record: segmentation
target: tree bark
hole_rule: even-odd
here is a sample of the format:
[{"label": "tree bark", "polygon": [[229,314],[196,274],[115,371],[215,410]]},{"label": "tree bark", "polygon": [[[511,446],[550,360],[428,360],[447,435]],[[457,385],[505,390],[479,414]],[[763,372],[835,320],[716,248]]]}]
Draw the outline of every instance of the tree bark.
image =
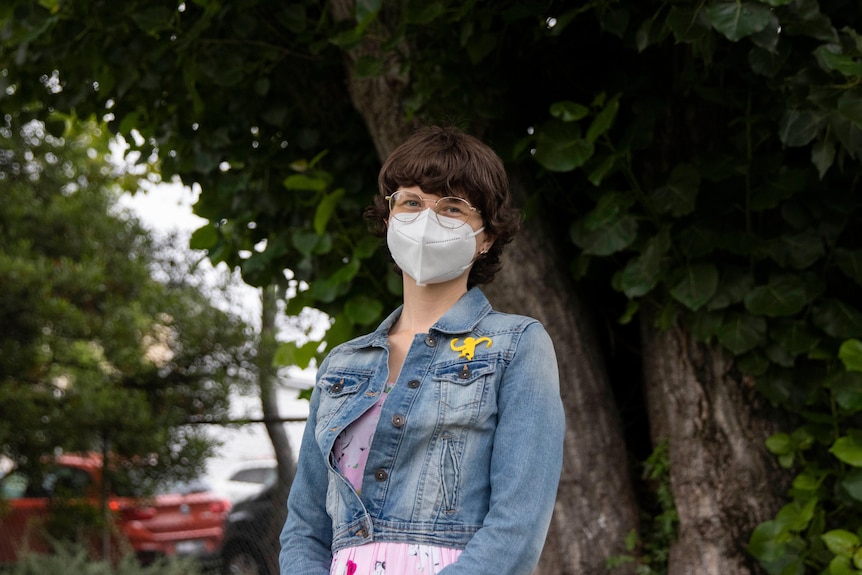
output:
[{"label": "tree bark", "polygon": [[[492,283],[483,288],[496,309],[532,316],[541,321],[554,341],[560,373],[561,392],[567,421],[562,475],[549,534],[535,575],[595,575],[608,572],[605,561],[609,558],[626,554],[625,535],[638,529],[638,507],[630,477],[622,428],[600,347],[589,315],[564,273],[551,239],[545,235],[537,218],[527,222],[517,238],[505,249],[505,264]],[[634,565],[626,564],[611,571],[616,575],[634,573]]]},{"label": "tree bark", "polygon": [[[277,488],[271,491],[271,500],[276,512],[272,514],[265,533],[261,534],[264,540],[277,541],[287,515],[286,501],[296,470],[296,466],[292,449],[284,425],[280,419],[277,397],[278,385],[277,370],[274,366],[273,362],[277,347],[276,328],[277,300],[283,297],[283,289],[276,286],[267,286],[262,289],[261,324],[260,340],[257,356],[261,405],[265,427],[273,446],[277,464],[278,475]],[[269,555],[266,558],[270,573],[278,573],[277,556]]]},{"label": "tree bark", "polygon": [[736,371],[730,358],[718,346],[701,344],[679,325],[660,333],[654,326],[654,316],[646,312],[641,322],[647,402],[653,442],[668,441],[671,486],[679,519],[678,540],[671,546],[668,575],[747,575],[763,572],[745,550],[751,533],[757,524],[773,517],[780,505],[779,495],[785,491],[775,486],[785,482],[785,476],[764,446],[765,439],[777,431],[778,416],[757,397],[751,381]]}]

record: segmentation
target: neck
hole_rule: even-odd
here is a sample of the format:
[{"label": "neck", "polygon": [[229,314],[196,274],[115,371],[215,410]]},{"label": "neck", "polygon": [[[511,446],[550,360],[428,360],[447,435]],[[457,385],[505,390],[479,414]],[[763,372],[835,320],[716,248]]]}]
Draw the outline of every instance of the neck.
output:
[{"label": "neck", "polygon": [[392,329],[393,333],[407,332],[412,334],[421,333],[427,333],[432,325],[438,321],[467,291],[466,282],[466,275],[461,278],[438,284],[431,284],[424,286],[418,286],[409,278],[405,277],[404,286],[404,306],[400,317]]}]

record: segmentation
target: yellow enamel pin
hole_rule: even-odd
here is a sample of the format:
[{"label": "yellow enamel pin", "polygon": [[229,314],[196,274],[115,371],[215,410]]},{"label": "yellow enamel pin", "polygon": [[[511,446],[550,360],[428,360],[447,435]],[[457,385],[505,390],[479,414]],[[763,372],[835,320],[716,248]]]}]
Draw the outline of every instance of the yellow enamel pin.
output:
[{"label": "yellow enamel pin", "polygon": [[472,360],[474,356],[476,346],[486,341],[486,349],[492,345],[492,340],[487,337],[482,337],[477,339],[472,337],[466,337],[462,345],[457,345],[459,338],[454,338],[450,343],[450,348],[454,351],[461,351],[459,357],[463,357],[468,360]]}]

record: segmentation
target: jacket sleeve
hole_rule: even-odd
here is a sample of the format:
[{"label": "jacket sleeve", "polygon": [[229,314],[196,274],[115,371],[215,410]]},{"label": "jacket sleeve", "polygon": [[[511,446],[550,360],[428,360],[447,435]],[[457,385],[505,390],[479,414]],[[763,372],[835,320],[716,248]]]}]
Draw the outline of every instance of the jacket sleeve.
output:
[{"label": "jacket sleeve", "polygon": [[326,465],[315,438],[320,389],[315,387],[311,398],[309,415],[301,442],[297,470],[287,502],[288,514],[280,537],[281,549],[279,557],[281,575],[329,575],[331,563],[332,522],[326,511],[326,501],[328,474]]},{"label": "jacket sleeve", "polygon": [[565,421],[559,389],[559,374],[552,341],[540,323],[536,322],[524,330],[515,353],[504,374],[498,391],[498,418],[490,469],[491,495],[489,510],[480,528],[468,544],[456,562],[440,571],[439,575],[530,575],[537,564],[549,527],[561,472]]}]

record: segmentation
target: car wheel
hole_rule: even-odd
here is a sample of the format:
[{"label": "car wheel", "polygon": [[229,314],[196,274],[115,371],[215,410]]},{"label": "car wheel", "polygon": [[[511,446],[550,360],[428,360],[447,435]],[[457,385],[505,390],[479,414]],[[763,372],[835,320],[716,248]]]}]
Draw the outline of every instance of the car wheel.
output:
[{"label": "car wheel", "polygon": [[267,571],[264,563],[259,555],[254,552],[238,548],[234,548],[225,557],[223,565],[223,575],[267,575]]}]

